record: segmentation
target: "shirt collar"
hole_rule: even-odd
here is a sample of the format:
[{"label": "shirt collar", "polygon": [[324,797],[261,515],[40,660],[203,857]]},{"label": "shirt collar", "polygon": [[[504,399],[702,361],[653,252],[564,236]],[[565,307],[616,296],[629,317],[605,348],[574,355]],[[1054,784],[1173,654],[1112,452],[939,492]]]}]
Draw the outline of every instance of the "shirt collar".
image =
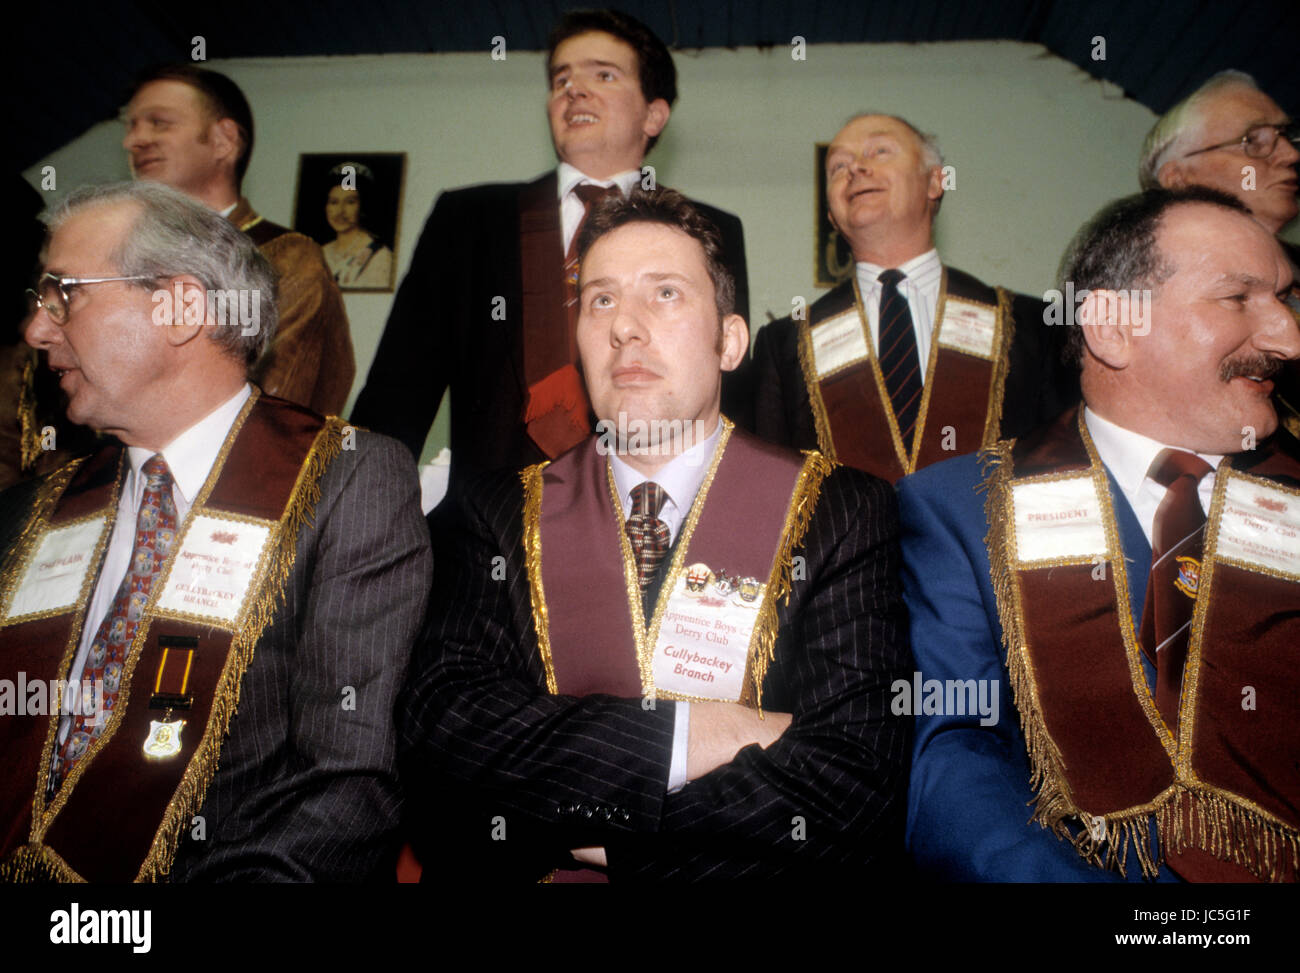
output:
[{"label": "shirt collar", "polygon": [[[251,394],[251,386],[245,383],[236,394],[186,430],[157,452],[161,453],[171,473],[175,485],[188,504],[192,504],[207,478],[237,416]],[[141,481],[140,471],[145,462],[156,452],[143,447],[128,447],[129,462],[137,483]]]},{"label": "shirt collar", "polygon": [[562,202],[579,184],[586,183],[602,186],[617,185],[624,196],[628,195],[641,178],[640,170],[634,169],[621,172],[606,180],[599,180],[590,177],[566,162],[560,162],[557,171],[558,197]]},{"label": "shirt collar", "polygon": [[[1157,455],[1166,448],[1173,448],[1107,420],[1085,407],[1084,413],[1086,425],[1100,458],[1127,497],[1131,498],[1142,485]],[[1212,467],[1216,469],[1223,456],[1196,453]]]},{"label": "shirt collar", "polygon": [[[940,275],[942,271],[942,264],[936,247],[911,259],[897,268],[905,275],[907,281],[912,281],[919,289],[925,280]],[[887,268],[865,261],[859,261],[856,265],[860,286],[868,290],[877,284],[879,276]]]},{"label": "shirt collar", "polygon": [[711,435],[674,457],[650,478],[628,464],[615,453],[610,453],[611,465],[618,494],[625,513],[630,509],[630,492],[636,486],[650,479],[661,487],[677,510],[679,521],[691,507],[709,469],[723,426],[721,417]]}]

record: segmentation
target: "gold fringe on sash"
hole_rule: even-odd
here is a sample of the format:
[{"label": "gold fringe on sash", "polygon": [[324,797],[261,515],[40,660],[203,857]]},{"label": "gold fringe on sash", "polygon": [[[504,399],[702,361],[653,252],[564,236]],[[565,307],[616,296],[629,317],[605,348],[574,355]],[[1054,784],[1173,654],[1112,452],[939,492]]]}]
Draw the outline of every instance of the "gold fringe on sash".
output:
[{"label": "gold fringe on sash", "polygon": [[816,372],[811,334],[810,321],[804,320],[798,324],[798,356],[803,376],[809,395],[820,452],[832,463],[837,462],[837,457],[825,404],[821,392],[820,381]]},{"label": "gold fringe on sash", "polygon": [[[1036,682],[1025,639],[1021,593],[1013,561],[1011,483],[1013,439],[982,450],[979,459],[985,474],[985,510],[989,529],[986,540],[1014,703],[1019,713],[1031,767],[1030,787],[1035,793],[1032,819],[1071,843],[1081,857],[1092,864],[1124,874],[1131,847],[1146,878],[1155,878],[1167,847],[1180,851],[1192,846],[1240,867],[1263,879],[1276,882],[1283,877],[1286,851],[1290,851],[1292,868],[1300,872],[1300,835],[1254,806],[1244,806],[1241,799],[1181,778],[1148,803],[1096,818],[1079,808],[1072,797],[1059,751],[1048,732],[1036,692]],[[1158,857],[1152,847],[1152,816],[1161,845]],[[1187,823],[1181,810],[1185,798],[1190,809]],[[1097,829],[1096,835],[1087,827],[1090,817]],[[1080,823],[1076,834],[1070,819]]]},{"label": "gold fringe on sash", "polygon": [[542,474],[549,460],[526,468],[519,473],[524,491],[523,514],[523,539],[526,572],[530,583],[530,599],[539,651],[543,664],[548,692],[555,695],[558,691],[549,637],[549,616],[542,584],[540,522],[542,491]]},{"label": "gold fringe on sash", "polygon": [[48,523],[50,515],[75,474],[87,458],[81,457],[71,461],[49,475],[37,491],[27,522],[15,538],[4,565],[4,569],[0,576],[0,609],[7,609],[14,590],[19,582],[18,569],[24,564],[31,545]]},{"label": "gold fringe on sash", "polygon": [[35,378],[36,358],[35,354],[29,354],[23,368],[20,383],[17,411],[20,427],[20,469],[23,474],[31,474],[41,452],[41,441],[36,426]]},{"label": "gold fringe on sash", "polygon": [[[1300,836],[1284,825],[1267,819],[1259,812],[1212,791],[1187,789],[1178,787],[1170,800],[1162,802],[1156,812],[1161,843],[1180,851],[1188,847],[1196,847],[1223,861],[1230,862],[1271,883],[1283,879],[1286,851],[1290,852],[1292,870],[1300,870]],[[1183,796],[1188,798],[1190,813],[1188,822],[1180,811]]]},{"label": "gold fringe on sash", "polygon": [[986,421],[982,446],[986,448],[995,445],[1001,436],[1001,424],[1006,380],[1009,369],[1010,348],[1014,337],[1015,324],[1012,312],[1012,294],[1000,286],[995,288],[998,300],[997,315],[997,327],[998,343],[992,350],[991,374],[989,390],[989,398],[986,409]]},{"label": "gold fringe on sash", "polygon": [[[1011,454],[1015,440],[1002,441],[981,451],[978,457],[984,472],[985,510],[989,530],[985,540],[990,559],[991,581],[997,603],[1014,703],[1019,714],[1031,767],[1030,787],[1035,793],[1032,819],[1072,844],[1084,859],[1101,867],[1116,867],[1124,875],[1129,845],[1133,845],[1145,875],[1155,876],[1147,817],[1155,805],[1105,818],[1105,833],[1095,838],[1085,826],[1074,834],[1066,820],[1080,815],[1071,795],[1060,754],[1048,732],[1036,692],[1036,685],[1025,639],[1021,593],[1009,552],[1012,546],[1012,463]],[[1103,844],[1108,847],[1105,862],[1100,858]]]},{"label": "gold fringe on sash", "polygon": [[776,606],[778,598],[788,603],[791,588],[794,550],[801,545],[818,501],[823,480],[835,469],[836,464],[817,451],[806,451],[804,464],[797,479],[760,611],[757,619],[748,663],[756,705],[761,715],[761,690],[770,662],[774,660],[774,647],[779,627]]},{"label": "gold fringe on sash", "polygon": [[272,543],[265,576],[247,611],[245,623],[233,639],[225,668],[219,680],[207,729],[168,807],[136,881],[155,881],[170,871],[181,834],[201,807],[208,787],[216,771],[222,742],[238,704],[242,678],[253,657],[255,646],[284,598],[284,588],[292,571],[300,532],[312,524],[314,509],[320,498],[320,479],[341,451],[346,422],[336,417],[327,420],[315,440],[301,468]]}]

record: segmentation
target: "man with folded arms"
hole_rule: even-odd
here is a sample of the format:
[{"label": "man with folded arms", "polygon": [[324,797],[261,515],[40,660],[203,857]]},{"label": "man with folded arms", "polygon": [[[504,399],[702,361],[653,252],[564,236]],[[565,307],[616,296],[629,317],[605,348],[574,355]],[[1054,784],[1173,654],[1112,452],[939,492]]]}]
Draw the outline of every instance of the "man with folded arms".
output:
[{"label": "man with folded arms", "polygon": [[[922,871],[948,879],[1013,881],[1082,880],[1295,881],[1300,833],[1300,740],[1294,730],[1300,715],[1300,462],[1279,448],[1271,380],[1283,362],[1300,357],[1300,330],[1284,303],[1293,275],[1278,243],[1231,196],[1199,188],[1151,191],[1110,204],[1076,237],[1062,273],[1084,297],[1068,341],[1080,371],[1084,404],[1026,437],[922,471],[899,484],[912,641],[924,683],[942,686],[944,695],[920,711],[909,799],[909,846]],[[1001,700],[994,719],[984,719],[961,701],[969,690],[990,684]]]},{"label": "man with folded arms", "polygon": [[398,806],[392,710],[428,594],[430,555],[413,462],[400,445],[260,392],[247,378],[276,327],[274,272],[250,239],[219,215],[167,186],[142,182],[80,190],[56,210],[25,336],[59,373],[70,419],[110,434],[98,452],[0,494],[0,679],[51,687],[54,706],[0,717],[5,773],[0,784],[0,879],[16,881],[358,880],[393,874]]},{"label": "man with folded arms", "polygon": [[825,158],[829,219],[851,245],[856,265],[854,275],[813,304],[802,321],[789,317],[762,327],[754,346],[756,432],[772,441],[798,448],[818,448],[829,457],[892,481],[937,461],[977,450],[1004,435],[1014,435],[1053,415],[1078,396],[1071,376],[1060,374],[1057,329],[1045,327],[1043,302],[989,286],[942,262],[933,242],[933,223],[944,194],[942,161],[936,140],[895,115],[864,114],[850,120],[833,139]]},{"label": "man with folded arms", "polygon": [[[426,843],[421,857],[455,858],[456,874],[562,880],[755,877],[897,863],[910,720],[889,713],[888,686],[911,667],[898,584],[892,490],[881,480],[764,443],[738,430],[720,412],[721,377],[740,362],[749,341],[713,227],[679,194],[664,190],[601,204],[583,233],[577,338],[587,390],[599,421],[595,435],[553,462],[479,479],[461,500],[454,575],[437,581],[427,632],[403,715],[404,767]],[[447,808],[455,810],[455,826],[433,824]]]}]

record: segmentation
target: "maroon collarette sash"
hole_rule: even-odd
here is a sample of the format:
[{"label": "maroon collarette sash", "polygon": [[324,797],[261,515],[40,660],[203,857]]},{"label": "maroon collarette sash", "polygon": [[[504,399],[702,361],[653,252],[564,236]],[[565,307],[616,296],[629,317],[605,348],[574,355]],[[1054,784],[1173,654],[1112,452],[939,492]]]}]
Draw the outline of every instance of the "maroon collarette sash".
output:
[{"label": "maroon collarette sash", "polygon": [[590,435],[589,402],[575,364],[577,357],[574,329],[565,306],[570,289],[564,278],[564,250],[554,180],[547,179],[527,188],[521,195],[519,224],[522,298],[522,332],[524,375],[527,393],[523,418],[531,438],[552,459]]},{"label": "maroon collarette sash", "polygon": [[[1086,861],[1123,872],[1131,846],[1145,874],[1152,877],[1162,859],[1186,879],[1212,881],[1295,880],[1300,856],[1300,664],[1300,464],[1271,448],[1242,454],[1217,469],[1176,728],[1165,726],[1144,675],[1108,479],[1085,429],[1081,410],[1074,409],[1032,440],[1000,444],[985,453],[989,553],[1012,686],[1033,770],[1035,818],[1072,842]],[[1158,858],[1151,847],[1152,818],[1160,841]]]},{"label": "maroon collarette sash", "polygon": [[991,445],[998,438],[1009,348],[1013,329],[1010,295],[1000,288],[992,289],[959,270],[944,268],[919,413],[910,456],[905,450],[871,338],[855,276],[815,305],[814,317],[799,324],[799,358],[811,404],[820,450],[830,459],[893,481],[932,463]]},{"label": "maroon collarette sash", "polygon": [[[255,393],[240,413],[159,574],[123,670],[118,698],[103,731],[52,798],[45,792],[60,712],[0,719],[0,744],[6,759],[5,784],[0,787],[0,877],[7,881],[44,880],[117,882],[155,880],[169,871],[181,832],[190,827],[216,768],[222,742],[238,701],[240,681],[292,567],[298,531],[310,517],[320,476],[342,446],[341,422]],[[112,528],[126,463],[124,450],[116,444],[53,475],[42,488],[22,537],[0,571],[0,665],[6,678],[44,685],[66,677],[79,643],[85,615]]]},{"label": "maroon collarette sash", "polygon": [[730,699],[761,707],[762,684],[777,633],[776,600],[789,592],[793,550],[801,541],[830,464],[815,452],[803,457],[732,429],[727,422],[702,487],[684,523],[652,619],[643,619],[640,594],[607,461],[595,437],[555,462],[525,469],[525,544],[535,624],[549,691],[574,695],[605,693],[623,697],[656,696],[673,699]]}]

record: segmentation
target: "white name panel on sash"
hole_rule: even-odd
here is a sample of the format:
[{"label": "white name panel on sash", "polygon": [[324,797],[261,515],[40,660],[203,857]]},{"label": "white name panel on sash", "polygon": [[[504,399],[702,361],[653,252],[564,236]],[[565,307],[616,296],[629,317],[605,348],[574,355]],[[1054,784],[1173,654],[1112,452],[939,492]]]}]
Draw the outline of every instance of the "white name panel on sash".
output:
[{"label": "white name panel on sash", "polygon": [[815,368],[819,379],[868,357],[869,352],[860,316],[856,307],[818,324],[811,329]]},{"label": "white name panel on sash", "polygon": [[1018,562],[1022,563],[1049,560],[1106,556],[1107,547],[1100,502],[1091,475],[1052,480],[1013,484],[1012,491]]},{"label": "white name panel on sash", "polygon": [[690,567],[679,576],[664,612],[654,654],[654,682],[656,690],[687,696],[735,702],[739,700],[743,685],[751,638],[765,586],[753,579],[718,578],[703,564]]},{"label": "white name panel on sash", "polygon": [[108,519],[102,516],[46,532],[27,567],[10,604],[5,621],[40,612],[52,612],[70,608],[77,604],[96,549]]},{"label": "white name panel on sash", "polygon": [[1218,556],[1231,558],[1248,566],[1300,576],[1300,497],[1277,488],[1230,475],[1225,491],[1217,538],[1216,552]]},{"label": "white name panel on sash", "polygon": [[194,515],[183,538],[157,605],[159,609],[199,616],[228,624],[239,618],[249,589],[255,577],[271,532],[271,524],[229,519],[208,514]]},{"label": "white name panel on sash", "polygon": [[996,312],[993,308],[950,297],[945,302],[944,314],[938,337],[939,345],[974,356],[992,360],[996,326]]}]

